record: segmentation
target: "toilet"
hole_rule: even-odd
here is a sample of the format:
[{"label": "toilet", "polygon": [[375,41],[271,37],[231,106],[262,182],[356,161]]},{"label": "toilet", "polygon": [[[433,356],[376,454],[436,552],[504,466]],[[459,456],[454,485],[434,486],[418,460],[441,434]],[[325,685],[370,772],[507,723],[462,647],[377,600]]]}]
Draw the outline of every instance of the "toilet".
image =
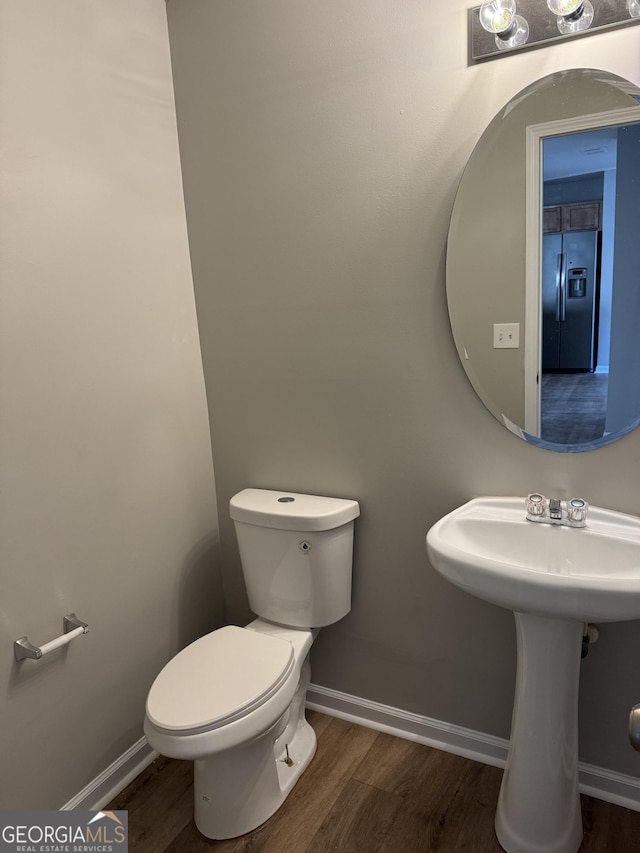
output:
[{"label": "toilet", "polygon": [[164,756],[194,761],[195,824],[210,839],[228,839],[250,832],[269,818],[280,807],[316,751],[316,737],[304,714],[306,692],[310,680],[309,651],[319,629],[344,617],[350,611],[354,519],[361,513],[357,501],[259,489],[244,489],[230,500],[230,514],[234,522],[250,607],[258,617],[245,627],[226,626],[202,637],[178,653],[157,676],[147,698],[144,732],[150,745]]}]

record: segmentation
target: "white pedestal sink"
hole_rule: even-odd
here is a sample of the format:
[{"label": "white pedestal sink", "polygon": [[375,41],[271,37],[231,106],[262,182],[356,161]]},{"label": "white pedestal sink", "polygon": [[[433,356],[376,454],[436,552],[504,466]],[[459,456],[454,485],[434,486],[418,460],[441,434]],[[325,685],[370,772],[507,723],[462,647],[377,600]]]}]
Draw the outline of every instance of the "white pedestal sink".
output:
[{"label": "white pedestal sink", "polygon": [[578,691],[581,641],[584,623],[640,619],[640,519],[595,507],[589,509],[586,527],[579,529],[526,521],[524,498],[486,497],[474,499],[437,522],[427,533],[427,550],[433,566],[451,583],[478,597],[514,611],[517,637],[517,677],[509,753],[499,798],[495,826],[499,842],[508,853],[576,853],[583,838],[578,782]]}]

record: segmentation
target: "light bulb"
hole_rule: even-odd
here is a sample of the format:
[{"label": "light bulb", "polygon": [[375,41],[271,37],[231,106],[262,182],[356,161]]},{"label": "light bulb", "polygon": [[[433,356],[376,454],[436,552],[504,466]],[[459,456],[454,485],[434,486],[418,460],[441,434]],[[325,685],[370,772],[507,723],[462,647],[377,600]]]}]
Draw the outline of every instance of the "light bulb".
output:
[{"label": "light bulb", "polygon": [[496,46],[501,50],[508,49],[526,43],[529,33],[529,27],[527,21],[522,17],[516,14],[516,5],[515,0],[485,0],[480,9],[479,16],[482,27],[487,31],[495,35]]},{"label": "light bulb", "polygon": [[635,18],[640,17],[640,0],[628,0],[627,5],[628,10],[630,17]]},{"label": "light bulb", "polygon": [[480,22],[484,29],[491,33],[496,34],[503,32],[510,28],[513,22],[516,11],[516,5],[515,0],[485,0],[480,9]]},{"label": "light bulb", "polygon": [[560,33],[565,34],[573,34],[588,29],[593,21],[594,11],[592,4],[587,0],[547,0],[547,6],[557,16],[557,26]]},{"label": "light bulb", "polygon": [[553,13],[559,16],[565,16],[573,14],[577,11],[582,4],[582,0],[547,0],[547,6]]}]

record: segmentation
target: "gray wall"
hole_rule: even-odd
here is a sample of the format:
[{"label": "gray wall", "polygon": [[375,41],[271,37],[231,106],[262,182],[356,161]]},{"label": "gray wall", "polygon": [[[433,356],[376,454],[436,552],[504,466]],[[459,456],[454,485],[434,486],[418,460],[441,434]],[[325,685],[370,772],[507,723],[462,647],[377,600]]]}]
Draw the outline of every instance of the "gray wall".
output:
[{"label": "gray wall", "polygon": [[640,348],[638,344],[638,312],[640,308],[640,247],[637,237],[637,221],[640,211],[640,123],[619,129],[618,138],[616,206],[615,211],[616,231],[613,264],[614,284],[611,313],[611,331],[610,370],[606,428],[613,431],[620,429],[637,419],[640,408]]},{"label": "gray wall", "polygon": [[[186,643],[225,620],[216,558],[217,520],[209,434],[182,194],[164,0],[19,0],[0,0],[0,113],[2,117],[0,372],[0,685],[0,808],[60,808],[141,737],[146,692],[162,665]],[[89,633],[39,661],[14,662],[13,641],[24,634],[39,645],[62,633],[62,616],[73,610],[89,624]]]},{"label": "gray wall", "polygon": [[544,196],[544,206],[596,200],[602,200],[604,188],[604,172],[596,172],[591,174],[545,181],[543,190]]},{"label": "gray wall", "polygon": [[[557,455],[525,444],[502,428],[477,400],[458,362],[447,318],[444,271],[445,243],[456,186],[475,141],[498,109],[523,87],[551,71],[580,66],[600,67],[640,82],[635,28],[467,68],[465,4],[347,0],[265,2],[261,0],[168,0],[169,26],[190,240],[220,508],[225,590],[233,622],[250,618],[226,502],[243,486],[273,487],[357,498],[363,509],[357,525],[353,611],[338,624],[322,631],[313,651],[313,681],[335,689],[500,736],[509,735],[516,643],[511,615],[448,587],[427,564],[424,533],[439,516],[477,494],[525,494],[532,489],[559,496],[581,493],[593,503],[639,514],[640,432],[595,453]],[[630,705],[640,700],[640,680],[635,660],[640,624],[601,625],[601,638],[583,665],[581,708],[582,759],[633,775],[640,765],[627,743],[626,719]]]}]

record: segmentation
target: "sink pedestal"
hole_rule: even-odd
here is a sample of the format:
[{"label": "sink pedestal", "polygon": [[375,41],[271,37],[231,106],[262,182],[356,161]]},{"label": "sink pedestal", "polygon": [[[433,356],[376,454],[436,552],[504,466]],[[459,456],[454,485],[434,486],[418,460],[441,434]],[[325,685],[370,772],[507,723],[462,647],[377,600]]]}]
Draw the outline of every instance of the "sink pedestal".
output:
[{"label": "sink pedestal", "polygon": [[509,752],[501,788],[495,824],[498,840],[507,853],[576,853],[583,837],[578,780],[578,693],[583,623],[515,612],[517,639],[517,677]]}]

